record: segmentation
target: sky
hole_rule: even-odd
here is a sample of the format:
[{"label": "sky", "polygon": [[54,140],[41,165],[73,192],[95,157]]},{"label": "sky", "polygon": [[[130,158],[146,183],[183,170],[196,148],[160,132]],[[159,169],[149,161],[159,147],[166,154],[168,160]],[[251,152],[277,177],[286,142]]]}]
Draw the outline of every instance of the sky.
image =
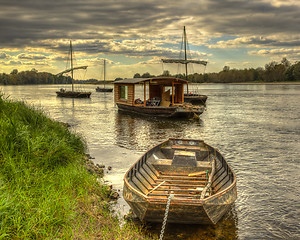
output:
[{"label": "sky", "polygon": [[225,65],[232,69],[259,68],[272,61],[280,62],[285,56],[291,63],[299,62],[300,50],[300,0],[294,0],[159,0],[28,0],[0,0],[0,73],[9,73],[16,69],[23,71],[35,69],[41,72],[45,71],[56,74],[66,69],[69,46],[72,40],[76,66],[87,65],[87,69],[80,78],[85,79],[103,79],[103,61],[106,60],[106,80],[113,80],[118,77],[131,79],[136,72],[142,74],[147,72],[157,75],[167,70],[173,73],[185,73],[178,65],[170,64],[162,64],[161,58],[182,58],[182,43],[183,27],[185,26],[188,40],[189,59],[202,60],[209,62],[206,67],[201,65],[189,66],[189,72],[207,73],[221,71]]}]

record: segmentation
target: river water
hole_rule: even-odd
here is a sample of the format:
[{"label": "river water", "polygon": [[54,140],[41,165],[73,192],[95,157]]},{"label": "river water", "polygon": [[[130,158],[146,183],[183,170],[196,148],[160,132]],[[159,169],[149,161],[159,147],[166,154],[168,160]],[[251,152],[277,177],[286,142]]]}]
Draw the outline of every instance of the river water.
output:
[{"label": "river water", "polygon": [[[208,96],[207,105],[207,110],[201,115],[200,120],[171,120],[165,119],[138,117],[121,113],[117,109],[113,102],[113,93],[99,93],[95,91],[95,86],[84,86],[85,90],[92,90],[91,99],[75,99],[57,98],[55,91],[63,86],[55,85],[1,86],[0,91],[11,99],[24,101],[35,106],[43,109],[47,115],[56,120],[69,123],[73,131],[81,134],[86,141],[90,155],[95,158],[93,162],[105,165],[105,180],[122,194],[123,177],[128,168],[149,148],[170,137],[202,139],[209,144],[219,149],[237,175],[238,199],[229,213],[216,226],[208,226],[167,224],[165,235],[165,239],[300,239],[300,140],[300,85],[240,85],[218,84],[204,84],[195,86],[204,94]],[[115,206],[121,217],[129,212],[129,207],[121,197]],[[146,232],[159,235],[161,224],[148,225]],[[107,171],[108,166],[113,168]]]}]

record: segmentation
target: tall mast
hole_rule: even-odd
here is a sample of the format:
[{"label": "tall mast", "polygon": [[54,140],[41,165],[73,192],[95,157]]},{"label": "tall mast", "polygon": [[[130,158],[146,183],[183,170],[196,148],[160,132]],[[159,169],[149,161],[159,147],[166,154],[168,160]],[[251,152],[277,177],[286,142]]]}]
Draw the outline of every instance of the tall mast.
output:
[{"label": "tall mast", "polygon": [[104,58],[104,87],[105,89],[105,85],[106,71],[106,64],[105,66],[106,62]]},{"label": "tall mast", "polygon": [[[205,66],[207,65],[207,61],[193,60],[187,60],[187,39],[185,27],[184,25],[183,41],[184,43],[184,59],[161,59],[163,63],[178,63],[183,64],[185,65],[185,69],[186,81],[188,81],[188,74],[187,66],[189,63],[200,64]],[[188,92],[188,82],[187,83],[187,94]]]},{"label": "tall mast", "polygon": [[72,43],[70,39],[70,52],[71,66],[71,71],[72,85],[72,93],[74,90],[74,86],[73,83],[74,85],[73,70],[73,63],[72,48]]},{"label": "tall mast", "polygon": [[[185,25],[184,27],[184,55],[185,65],[186,77],[186,81],[188,81],[188,74],[187,65],[188,65],[187,58],[187,54],[186,50],[187,46],[187,41],[186,36]],[[187,95],[188,93],[188,82],[187,83]]]},{"label": "tall mast", "polygon": [[187,46],[187,41],[186,36],[185,25],[184,27],[184,54],[185,66],[186,76],[186,80],[188,80],[187,63],[188,64],[186,60],[187,60],[187,54],[186,50]]}]

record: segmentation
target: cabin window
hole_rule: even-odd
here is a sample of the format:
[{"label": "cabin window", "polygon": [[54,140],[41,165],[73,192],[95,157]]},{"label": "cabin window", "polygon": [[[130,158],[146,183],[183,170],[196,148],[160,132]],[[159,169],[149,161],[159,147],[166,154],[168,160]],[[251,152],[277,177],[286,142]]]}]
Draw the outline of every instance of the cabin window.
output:
[{"label": "cabin window", "polygon": [[120,86],[120,99],[127,100],[128,98],[128,86]]}]

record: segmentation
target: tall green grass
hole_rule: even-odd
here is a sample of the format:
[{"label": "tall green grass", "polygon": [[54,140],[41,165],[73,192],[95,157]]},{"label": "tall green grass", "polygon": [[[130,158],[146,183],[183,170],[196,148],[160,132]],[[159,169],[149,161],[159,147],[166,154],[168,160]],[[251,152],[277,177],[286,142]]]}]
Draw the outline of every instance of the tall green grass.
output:
[{"label": "tall green grass", "polygon": [[110,207],[106,198],[109,194],[108,187],[96,181],[96,177],[88,173],[84,164],[84,158],[86,147],[80,136],[72,133],[63,125],[50,119],[41,111],[22,102],[13,102],[0,95],[0,239],[91,239],[95,238],[102,239],[142,239],[141,230],[129,223],[121,228],[117,218],[112,216],[110,212]]}]

